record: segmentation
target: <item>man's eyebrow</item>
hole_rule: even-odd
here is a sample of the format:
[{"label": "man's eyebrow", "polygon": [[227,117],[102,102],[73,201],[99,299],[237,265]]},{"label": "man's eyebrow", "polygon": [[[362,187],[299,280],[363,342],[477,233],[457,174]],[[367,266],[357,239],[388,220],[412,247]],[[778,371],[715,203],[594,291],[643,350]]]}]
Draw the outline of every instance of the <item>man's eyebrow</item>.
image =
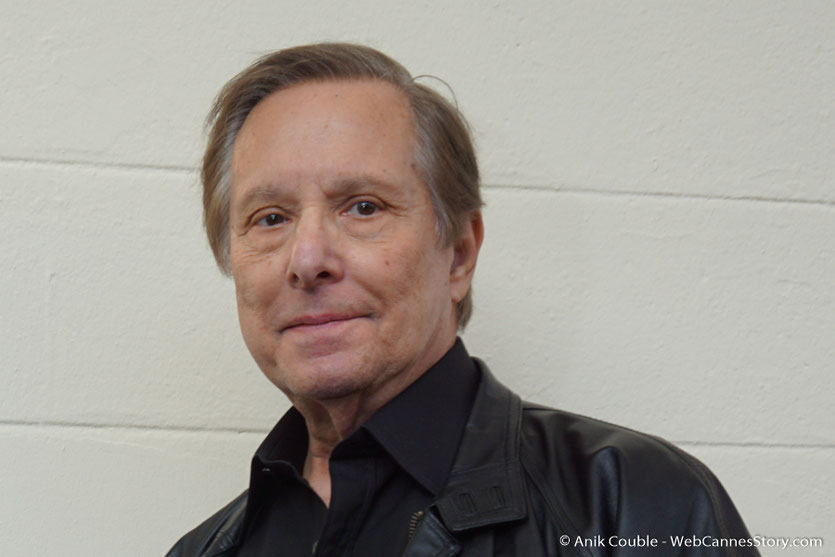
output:
[{"label": "man's eyebrow", "polygon": [[[360,193],[364,190],[370,188],[381,190],[391,193],[398,193],[402,188],[396,184],[378,176],[363,174],[359,175],[340,177],[325,186],[325,191],[330,194],[345,195]],[[276,185],[267,185],[253,188],[244,193],[235,205],[246,208],[251,205],[266,202],[271,202],[286,195],[284,188]]]},{"label": "man's eyebrow", "polygon": [[376,176],[364,174],[356,176],[347,176],[336,180],[328,189],[332,188],[340,193],[351,192],[369,187],[386,190],[392,192],[396,192],[401,189],[398,185],[383,178]]},{"label": "man's eyebrow", "polygon": [[254,204],[266,201],[270,201],[274,200],[280,196],[280,191],[274,187],[267,186],[254,188],[246,192],[235,205],[242,207],[247,207]]}]

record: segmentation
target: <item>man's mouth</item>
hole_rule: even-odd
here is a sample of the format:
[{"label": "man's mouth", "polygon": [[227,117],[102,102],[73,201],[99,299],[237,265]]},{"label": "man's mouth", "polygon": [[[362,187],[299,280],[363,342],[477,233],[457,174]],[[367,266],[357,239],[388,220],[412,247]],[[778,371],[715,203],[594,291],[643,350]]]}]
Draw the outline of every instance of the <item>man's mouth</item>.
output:
[{"label": "man's mouth", "polygon": [[291,320],[289,324],[282,329],[282,333],[291,330],[308,330],[324,328],[344,322],[363,317],[363,315],[352,314],[348,314],[326,313],[328,314],[305,315]]}]

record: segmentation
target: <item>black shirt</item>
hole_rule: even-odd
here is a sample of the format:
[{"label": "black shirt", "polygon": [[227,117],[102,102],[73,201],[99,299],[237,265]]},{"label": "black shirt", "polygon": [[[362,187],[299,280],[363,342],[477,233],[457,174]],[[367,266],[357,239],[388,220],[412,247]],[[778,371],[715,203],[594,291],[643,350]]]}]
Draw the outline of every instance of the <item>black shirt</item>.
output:
[{"label": "black shirt", "polygon": [[410,536],[410,528],[441,490],[452,466],[479,381],[479,373],[459,338],[451,350],[414,383],[378,411],[355,432],[336,446],[330,457],[331,493],[330,509],[326,507],[302,476],[308,441],[305,419],[292,407],[268,435],[253,457],[244,540],[237,555],[244,557],[348,556],[377,557],[402,555]]}]

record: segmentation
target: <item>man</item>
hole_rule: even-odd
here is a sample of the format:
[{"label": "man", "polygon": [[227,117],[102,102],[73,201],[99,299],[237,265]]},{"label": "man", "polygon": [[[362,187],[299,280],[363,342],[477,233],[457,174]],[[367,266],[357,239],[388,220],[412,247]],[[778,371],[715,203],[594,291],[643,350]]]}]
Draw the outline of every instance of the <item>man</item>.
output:
[{"label": "man", "polygon": [[[746,529],[720,484],[701,463],[661,440],[601,422],[521,402],[492,376],[484,364],[470,358],[456,335],[465,325],[472,309],[470,287],[483,234],[477,164],[466,124],[456,109],[427,87],[417,84],[399,64],[371,48],[345,44],[319,44],[283,50],[263,58],[232,80],[221,92],[211,115],[211,132],[202,172],[207,233],[220,267],[234,278],[243,338],[261,370],[294,404],[260,446],[253,460],[249,490],[177,542],[169,556],[355,555],[360,556],[515,556],[636,554],[750,555]],[[731,547],[707,547],[707,539],[738,541]],[[684,536],[693,547],[671,547],[671,536]]]}]

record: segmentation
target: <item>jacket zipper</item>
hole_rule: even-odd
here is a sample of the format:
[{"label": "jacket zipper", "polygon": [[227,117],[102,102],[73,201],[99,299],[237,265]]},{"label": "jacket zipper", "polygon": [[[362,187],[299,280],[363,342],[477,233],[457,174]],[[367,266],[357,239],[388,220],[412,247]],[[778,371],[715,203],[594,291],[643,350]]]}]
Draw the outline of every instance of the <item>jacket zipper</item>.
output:
[{"label": "jacket zipper", "polygon": [[409,523],[408,541],[411,541],[415,533],[417,527],[425,515],[423,510],[419,510],[412,514]]}]

